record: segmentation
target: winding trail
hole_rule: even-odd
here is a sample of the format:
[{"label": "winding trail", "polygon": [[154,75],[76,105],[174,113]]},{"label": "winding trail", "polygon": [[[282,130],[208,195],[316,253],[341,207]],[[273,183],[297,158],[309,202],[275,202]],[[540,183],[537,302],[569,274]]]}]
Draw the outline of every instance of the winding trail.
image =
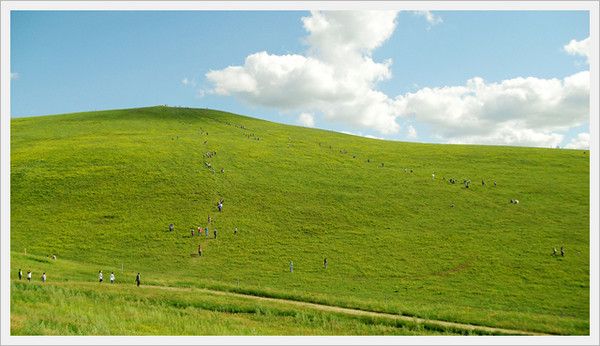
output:
[{"label": "winding trail", "polygon": [[183,288],[167,286],[159,286],[149,285],[145,288],[154,288],[166,290],[203,292],[216,295],[237,297],[292,305],[299,307],[304,307],[324,311],[340,313],[357,316],[366,316],[384,318],[411,322],[421,324],[425,323],[448,328],[453,328],[471,331],[480,331],[495,334],[535,336],[547,336],[552,334],[547,334],[522,330],[500,328],[439,320],[421,318],[403,315],[370,311],[313,303],[299,301],[279,298],[274,298],[245,294],[216,290],[201,288]]}]

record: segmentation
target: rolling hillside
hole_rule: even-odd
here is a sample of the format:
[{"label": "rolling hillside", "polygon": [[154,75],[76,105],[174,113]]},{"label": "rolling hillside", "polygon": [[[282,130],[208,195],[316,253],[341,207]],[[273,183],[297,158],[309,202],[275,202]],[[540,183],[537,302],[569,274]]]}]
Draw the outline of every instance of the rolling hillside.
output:
[{"label": "rolling hillside", "polygon": [[[140,271],[143,285],[188,290],[204,288],[463,323],[546,333],[584,335],[589,333],[589,153],[583,151],[511,147],[419,144],[376,140],[320,130],[282,125],[217,110],[158,107],[11,119],[11,330],[13,334],[174,334],[401,334],[462,333],[455,330],[436,330],[417,325],[381,325],[372,321],[336,320],[326,313],[307,316],[303,312],[263,315],[264,320],[237,320],[241,315],[213,316],[207,312],[244,311],[247,302],[202,295],[154,293],[134,287],[135,275]],[[106,281],[113,270],[119,285],[98,288],[97,272],[102,269]],[[18,282],[17,270],[33,270],[35,283]],[[215,322],[187,330],[185,320],[211,318]],[[210,214],[209,237],[191,235],[190,228],[205,227]],[[158,330],[148,327],[147,314],[154,314]],[[106,302],[131,308],[104,311]],[[552,248],[565,248],[565,256],[552,256]],[[38,281],[42,271],[49,274],[45,288]],[[220,199],[224,200],[222,213],[215,207]],[[197,257],[198,244],[202,244],[203,256]],[[282,327],[291,323],[306,329]]]}]

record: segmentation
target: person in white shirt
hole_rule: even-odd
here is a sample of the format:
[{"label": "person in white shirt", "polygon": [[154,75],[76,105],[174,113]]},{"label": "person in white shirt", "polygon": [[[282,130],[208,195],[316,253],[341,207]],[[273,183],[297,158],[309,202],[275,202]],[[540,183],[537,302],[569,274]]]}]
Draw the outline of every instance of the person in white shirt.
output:
[{"label": "person in white shirt", "polygon": [[42,278],[42,282],[45,283],[46,281],[46,276],[45,272],[44,272],[41,278]]},{"label": "person in white shirt", "polygon": [[110,280],[111,284],[113,284],[115,280],[115,277],[114,272],[111,272],[110,276]]},{"label": "person in white shirt", "polygon": [[27,276],[28,281],[31,281],[32,275],[31,271],[28,271]]},{"label": "person in white shirt", "polygon": [[103,281],[103,275],[102,271],[99,271],[98,278],[99,278],[99,282],[102,283]]}]

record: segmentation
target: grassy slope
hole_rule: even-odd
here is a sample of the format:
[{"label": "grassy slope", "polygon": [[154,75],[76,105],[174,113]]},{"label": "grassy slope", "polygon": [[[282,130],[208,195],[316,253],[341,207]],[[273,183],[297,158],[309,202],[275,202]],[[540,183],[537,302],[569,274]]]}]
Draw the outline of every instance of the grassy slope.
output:
[{"label": "grassy slope", "polygon": [[[589,156],[581,151],[504,147],[428,145],[373,140],[330,132],[281,125],[216,111],[178,108],[155,107],[149,108],[18,119],[11,122],[11,241],[13,278],[18,268],[51,272],[52,263],[29,261],[21,253],[44,255],[55,253],[62,259],[82,263],[83,267],[51,275],[54,280],[94,280],[98,269],[120,273],[122,264],[129,279],[139,270],[148,283],[223,288],[445,320],[554,333],[581,334],[589,333]],[[218,240],[190,238],[190,226],[205,226],[208,213],[216,219],[210,227],[219,229]],[[471,189],[441,181],[441,177],[473,180]],[[557,258],[550,256],[552,247],[566,245],[567,257]],[[201,240],[206,254],[201,258],[191,257]],[[223,214],[216,211],[215,204],[220,197],[225,199]],[[206,160],[218,170],[214,174],[203,166]],[[330,260],[327,272],[321,268],[324,255]],[[203,158],[204,152],[216,150],[214,158]],[[174,234],[166,231],[171,221],[177,226]],[[295,272],[290,275],[287,262],[293,259]],[[511,197],[521,200],[519,206],[508,203]],[[482,188],[481,178],[489,184]]]}]

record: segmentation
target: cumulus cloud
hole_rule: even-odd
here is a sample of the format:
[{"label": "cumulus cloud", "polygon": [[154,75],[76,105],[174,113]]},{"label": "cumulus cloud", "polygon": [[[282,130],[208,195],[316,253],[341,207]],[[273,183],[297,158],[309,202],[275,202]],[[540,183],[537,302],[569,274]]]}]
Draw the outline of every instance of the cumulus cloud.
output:
[{"label": "cumulus cloud", "polygon": [[567,44],[563,48],[567,53],[571,55],[582,56],[586,57],[588,65],[589,64],[590,46],[590,36],[580,41],[573,39]]},{"label": "cumulus cloud", "polygon": [[212,92],[221,95],[231,95],[242,99],[251,104],[272,107],[282,110],[291,110],[298,109],[306,112],[319,113],[329,120],[346,123],[358,128],[370,128],[385,133],[396,133],[400,127],[395,120],[398,115],[393,100],[375,88],[378,82],[391,78],[391,60],[376,63],[371,56],[374,49],[380,46],[391,36],[395,29],[397,12],[393,11],[317,12],[302,18],[303,25],[308,34],[305,40],[309,47],[305,55],[294,54],[288,55],[275,55],[262,51],[247,56],[243,66],[232,66],[219,70],[209,71],[206,75],[207,80],[213,84]]},{"label": "cumulus cloud", "polygon": [[560,132],[585,123],[589,116],[589,71],[583,71],[562,79],[516,78],[494,83],[487,83],[481,78],[472,78],[462,86],[450,86],[435,88],[424,88],[412,93],[407,93],[396,98],[396,103],[402,115],[411,117],[430,126],[435,136],[453,143],[480,143],[534,146],[556,146],[564,139]]},{"label": "cumulus cloud", "polygon": [[309,127],[314,127],[314,123],[315,124],[313,115],[312,115],[308,113],[301,113],[298,117],[298,123],[304,126]]},{"label": "cumulus cloud", "polygon": [[441,17],[434,14],[430,11],[424,10],[422,11],[414,11],[415,14],[424,17],[430,25],[436,25],[442,23],[443,21]]},{"label": "cumulus cloud", "polygon": [[[233,96],[250,104],[275,108],[284,113],[305,113],[297,121],[302,124],[314,124],[314,119],[321,116],[332,122],[342,123],[357,131],[375,130],[386,136],[398,134],[402,124],[424,124],[433,138],[452,143],[474,143],[553,147],[563,142],[565,130],[585,123],[589,117],[589,71],[584,71],[562,78],[519,77],[491,83],[477,77],[469,79],[464,85],[422,88],[393,98],[377,89],[377,84],[392,77],[390,60],[374,61],[371,53],[389,39],[396,28],[397,11],[358,11],[322,12],[316,11],[301,20],[307,35],[304,39],[308,47],[304,54],[275,55],[265,51],[249,54],[241,65],[210,71],[205,75],[211,86],[210,93]],[[570,54],[589,55],[589,38],[582,41],[572,41],[563,48]],[[418,14],[433,24],[442,22],[429,11],[422,11]],[[406,137],[417,138],[416,129],[411,126],[405,129]]]},{"label": "cumulus cloud", "polygon": [[571,140],[565,147],[565,148],[570,149],[589,149],[590,145],[590,137],[589,133],[579,133],[576,137]]},{"label": "cumulus cloud", "polygon": [[10,77],[11,80],[15,80],[19,79],[20,75],[19,73],[15,72],[11,72]]}]

